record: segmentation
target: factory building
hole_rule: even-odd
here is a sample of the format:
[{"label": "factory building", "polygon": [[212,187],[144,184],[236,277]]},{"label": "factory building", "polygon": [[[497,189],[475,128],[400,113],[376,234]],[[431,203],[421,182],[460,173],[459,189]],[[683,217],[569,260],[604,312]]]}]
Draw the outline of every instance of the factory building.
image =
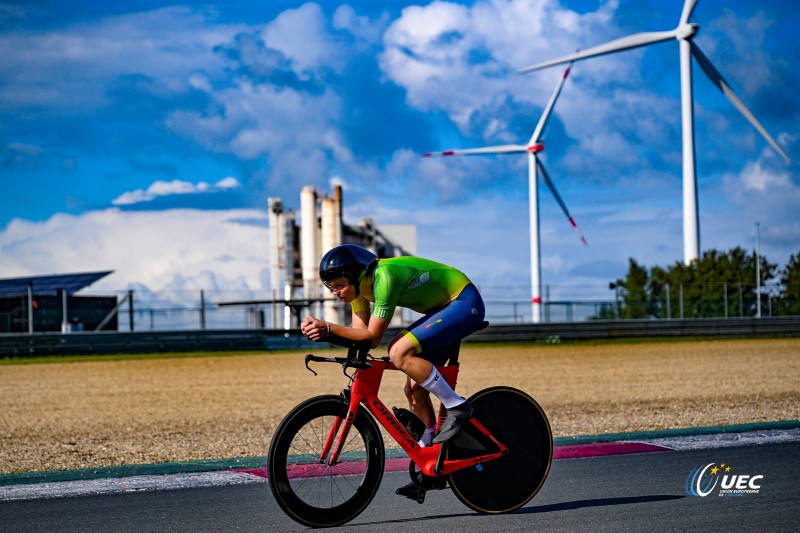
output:
[{"label": "factory building", "polygon": [[[322,193],[315,187],[307,186],[302,189],[300,196],[300,222],[298,226],[295,212],[284,208],[281,198],[268,198],[270,241],[270,265],[272,296],[274,303],[272,329],[287,329],[296,327],[299,316],[305,312],[320,315],[325,320],[341,323],[346,321],[347,309],[328,292],[319,281],[319,263],[325,252],[337,245],[347,243],[363,246],[382,258],[416,254],[416,227],[412,225],[376,225],[372,219],[366,218],[355,225],[348,225],[343,220],[343,192],[340,186],[335,187],[332,195]],[[280,301],[301,301],[307,303],[292,306]]]}]

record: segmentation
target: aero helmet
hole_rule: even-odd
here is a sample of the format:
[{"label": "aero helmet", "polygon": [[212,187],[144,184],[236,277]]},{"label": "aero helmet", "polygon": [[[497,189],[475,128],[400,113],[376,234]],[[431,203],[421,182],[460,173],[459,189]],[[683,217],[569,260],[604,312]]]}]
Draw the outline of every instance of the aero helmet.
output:
[{"label": "aero helmet", "polygon": [[320,262],[320,278],[327,287],[329,281],[342,276],[346,277],[351,285],[355,286],[357,295],[359,291],[359,283],[370,268],[374,268],[378,259],[376,255],[363,247],[351,244],[343,244],[333,248],[326,253]]}]

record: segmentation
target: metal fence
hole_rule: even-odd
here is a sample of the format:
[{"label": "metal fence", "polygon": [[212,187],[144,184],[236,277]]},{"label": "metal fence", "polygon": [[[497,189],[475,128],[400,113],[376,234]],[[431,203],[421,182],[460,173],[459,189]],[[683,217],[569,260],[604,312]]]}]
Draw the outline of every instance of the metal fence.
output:
[{"label": "metal fence", "polygon": [[[179,331],[70,333],[0,334],[0,357],[71,355],[204,351],[284,350],[291,349],[314,350],[329,347],[308,341],[298,330],[245,329],[241,330],[203,330]],[[764,317],[766,318],[670,320],[598,320],[566,323],[530,324],[495,324],[466,338],[466,342],[506,343],[515,342],[548,344],[591,339],[652,338],[796,337],[800,336],[800,317]],[[389,339],[400,330],[395,328],[388,332]]]},{"label": "metal fence", "polygon": [[[310,314],[316,316],[322,316],[322,303],[311,301],[305,306],[294,303],[289,314],[294,320],[287,320],[286,306],[279,303],[269,303],[273,297],[268,291],[232,291],[208,290],[151,292],[145,289],[120,291],[116,293],[81,291],[82,295],[97,297],[114,297],[118,303],[114,310],[112,329],[122,332],[264,329],[290,329],[297,326],[298,318]],[[605,287],[574,286],[545,287],[542,308],[543,323],[567,323],[619,318],[622,304],[618,294]],[[480,286],[486,305],[486,318],[493,324],[528,324],[532,322],[532,308],[528,294],[529,288],[520,286]],[[742,293],[749,288],[731,284],[730,288],[722,287],[719,292],[722,305],[709,306],[720,309],[715,318],[745,318],[755,316],[755,312],[742,304]],[[698,305],[696,301],[683,297],[683,289],[679,286],[673,291],[676,295],[665,307],[664,316],[657,318],[670,320],[692,318],[692,308]],[[762,296],[761,317],[774,316],[776,289],[765,286]],[[67,310],[69,314],[64,316],[62,332],[78,332],[84,329],[79,316]],[[408,310],[398,310],[395,326],[402,326],[413,322],[419,315]],[[21,316],[5,317],[6,321],[28,322],[23,310]],[[30,332],[28,326],[16,331]],[[225,305],[238,301],[240,305]]]},{"label": "metal fence", "polygon": [[[269,301],[275,297],[267,291],[197,291],[132,292],[130,305],[120,306],[118,319],[119,331],[155,331],[197,329],[213,330],[237,328],[280,328],[286,325],[285,307],[279,304],[257,303],[232,306],[225,303],[250,301],[255,302]],[[545,286],[542,313],[544,322],[578,322],[596,318],[616,306],[613,293],[607,287],[587,286]],[[524,324],[532,322],[532,306],[528,286],[481,286],[480,290],[486,305],[486,317],[492,324]],[[407,325],[421,316],[407,309],[399,309],[395,325]],[[295,324],[298,316],[322,315],[322,304],[313,303],[304,309],[295,309]]]},{"label": "metal fence", "polygon": [[[153,331],[206,329],[210,330],[247,328],[254,329],[272,328],[276,323],[276,311],[278,323],[282,324],[284,317],[283,305],[260,304],[235,306],[220,306],[210,301],[203,306],[139,306],[134,303],[132,314],[130,308],[120,308],[118,317],[119,331]],[[549,302],[543,305],[544,322],[568,322],[583,321],[598,316],[601,310],[613,308],[613,301],[577,301],[573,302]],[[503,324],[521,324],[530,323],[532,314],[530,302],[522,301],[486,301],[486,319],[492,323]],[[404,312],[397,324],[409,324],[420,315],[410,312]],[[302,314],[320,315],[319,309],[311,304]]]}]

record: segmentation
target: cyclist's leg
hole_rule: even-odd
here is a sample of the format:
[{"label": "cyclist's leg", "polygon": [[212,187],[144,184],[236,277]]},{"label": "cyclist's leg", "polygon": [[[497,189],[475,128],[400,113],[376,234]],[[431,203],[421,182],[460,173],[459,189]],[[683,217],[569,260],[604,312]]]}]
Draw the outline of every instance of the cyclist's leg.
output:
[{"label": "cyclist's leg", "polygon": [[[461,292],[457,298],[444,307],[429,314],[409,329],[408,337],[414,339],[419,348],[418,353],[422,357],[430,360],[439,367],[452,358],[457,358],[461,340],[478,328],[483,321],[485,313],[485,308],[481,297],[474,285],[469,284]],[[470,418],[472,411],[471,405],[457,394],[447,400],[432,390],[441,400],[447,410],[446,417],[439,433],[431,442],[436,443],[444,442],[456,435],[463,424]],[[429,381],[421,384],[427,388],[431,384]],[[430,376],[434,381],[438,376]],[[448,391],[452,389],[447,385]]]},{"label": "cyclist's leg", "polygon": [[[430,397],[431,391],[441,400],[446,399],[450,401],[455,397],[464,402],[462,398],[458,397],[430,361],[417,356],[417,350],[405,331],[393,339],[389,346],[389,357],[397,368],[405,372],[408,376],[405,389],[411,411],[418,415],[426,427],[426,432],[434,433],[436,423],[436,417]],[[420,472],[413,476],[417,479],[397,489],[396,494],[410,498],[421,503],[424,499],[425,490],[420,488],[420,482],[424,477]],[[425,481],[429,488],[442,489],[446,487],[446,479],[442,477]],[[431,376],[439,376],[435,387],[426,387],[424,383],[432,381]]]},{"label": "cyclist's leg", "polygon": [[389,346],[389,357],[395,366],[423,388],[432,393],[447,406],[454,406],[465,401],[460,396],[456,395],[452,388],[440,375],[434,365],[438,360],[431,361],[426,358],[418,356],[419,350],[415,337],[411,330],[405,330],[393,339]]},{"label": "cyclist's leg", "polygon": [[411,331],[406,331],[394,338],[389,347],[389,357],[396,367],[405,373],[423,388],[433,394],[448,408],[452,408],[464,403],[465,399],[457,395],[449,384],[444,379],[431,361],[417,356],[418,351],[413,342],[414,336]]},{"label": "cyclist's leg", "polygon": [[426,430],[435,427],[436,419],[434,408],[430,397],[430,393],[410,377],[408,377],[404,388],[404,392],[409,404],[409,408],[425,425]]}]

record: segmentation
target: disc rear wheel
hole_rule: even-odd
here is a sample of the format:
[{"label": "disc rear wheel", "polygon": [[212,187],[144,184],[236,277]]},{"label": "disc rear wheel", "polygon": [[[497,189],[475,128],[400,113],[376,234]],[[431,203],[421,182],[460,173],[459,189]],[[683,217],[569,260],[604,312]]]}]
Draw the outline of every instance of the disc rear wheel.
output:
[{"label": "disc rear wheel", "polygon": [[[542,486],[549,471],[552,458],[552,433],[546,416],[536,401],[524,392],[510,387],[492,387],[478,392],[469,399],[474,408],[474,417],[484,425],[508,450],[507,455],[480,465],[456,471],[449,475],[449,482],[457,498],[473,510],[483,513],[496,514],[514,511],[531,500]],[[461,434],[448,443],[447,459],[459,459],[476,455],[477,448],[494,451],[499,449],[487,439],[470,424],[466,424]]]}]

